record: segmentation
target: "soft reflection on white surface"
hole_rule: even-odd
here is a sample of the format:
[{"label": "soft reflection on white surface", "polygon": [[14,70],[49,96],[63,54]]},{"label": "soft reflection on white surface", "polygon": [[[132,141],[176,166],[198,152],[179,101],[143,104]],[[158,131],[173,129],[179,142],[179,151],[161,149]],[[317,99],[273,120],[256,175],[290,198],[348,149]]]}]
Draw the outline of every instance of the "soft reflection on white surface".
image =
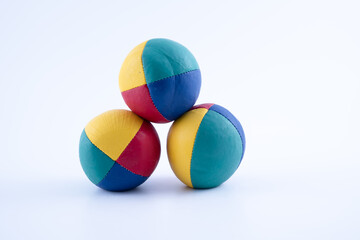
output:
[{"label": "soft reflection on white surface", "polygon": [[[330,185],[309,174],[306,179],[299,176],[273,176],[269,174],[262,176],[236,176],[226,183],[217,188],[206,190],[193,190],[183,185],[173,176],[157,175],[138,188],[128,192],[110,192],[99,189],[83,178],[70,181],[53,180],[46,183],[39,181],[20,182],[0,189],[3,194],[1,201],[1,225],[7,238],[22,238],[27,232],[33,238],[52,238],[61,239],[71,234],[71,237],[95,239],[106,237],[166,238],[170,236],[175,239],[206,236],[216,237],[261,239],[271,236],[278,239],[326,238],[335,239],[343,236],[345,228],[349,233],[348,237],[358,232],[356,223],[351,220],[358,208],[354,208],[360,198],[358,193],[342,185],[344,180],[333,180]],[[21,224],[21,231],[16,230]]]}]

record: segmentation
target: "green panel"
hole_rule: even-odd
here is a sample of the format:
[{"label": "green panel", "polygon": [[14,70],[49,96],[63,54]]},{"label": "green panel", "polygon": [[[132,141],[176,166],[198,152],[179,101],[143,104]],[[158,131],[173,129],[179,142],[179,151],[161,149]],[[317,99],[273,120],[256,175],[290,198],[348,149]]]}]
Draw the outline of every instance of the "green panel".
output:
[{"label": "green panel", "polygon": [[242,150],[242,142],[238,132],[232,123],[219,113],[212,111],[208,111],[201,123],[197,133],[194,145],[191,163],[191,167],[190,171],[192,184],[194,188],[210,188],[215,187],[223,183],[235,172],[241,160]]},{"label": "green panel", "polygon": [[82,133],[80,141],[79,152],[81,165],[85,173],[92,183],[98,184],[105,176],[115,163],[114,161],[94,145],[89,139],[86,134],[84,129]]},{"label": "green panel", "polygon": [[199,69],[199,67],[194,56],[193,56],[189,50],[180,44],[174,41],[166,39],[152,39],[147,42],[143,51],[142,57],[142,61],[144,69],[145,77],[147,84],[166,78],[183,73],[194,70]]}]

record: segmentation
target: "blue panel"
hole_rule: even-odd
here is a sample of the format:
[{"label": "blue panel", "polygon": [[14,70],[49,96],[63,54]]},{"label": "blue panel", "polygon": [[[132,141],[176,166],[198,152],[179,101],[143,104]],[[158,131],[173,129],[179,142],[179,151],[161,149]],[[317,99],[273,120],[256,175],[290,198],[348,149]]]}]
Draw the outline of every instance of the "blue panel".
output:
[{"label": "blue panel", "polygon": [[147,42],[144,48],[142,55],[142,60],[146,82],[148,84],[159,80],[190,71],[194,70],[199,68],[195,58],[187,48],[180,44],[172,40],[166,39],[156,38],[158,39],[152,39]]},{"label": "blue panel", "polygon": [[103,180],[98,184],[99,187],[110,191],[122,191],[129,190],[136,187],[140,185],[147,180],[147,177],[144,177],[133,173],[123,167],[119,164],[115,163]]},{"label": "blue panel", "polygon": [[152,99],[156,107],[163,116],[170,121],[175,120],[191,108],[195,103],[198,97],[200,91],[201,83],[201,75],[200,70],[194,70],[189,72],[171,77],[148,84],[149,91]]},{"label": "blue panel", "polygon": [[246,141],[244,132],[242,126],[238,120],[233,114],[223,107],[215,104],[214,105],[208,109],[216,112],[222,115],[230,121],[235,127],[240,135],[242,142],[243,152],[241,158],[241,160],[243,156],[245,151]]}]

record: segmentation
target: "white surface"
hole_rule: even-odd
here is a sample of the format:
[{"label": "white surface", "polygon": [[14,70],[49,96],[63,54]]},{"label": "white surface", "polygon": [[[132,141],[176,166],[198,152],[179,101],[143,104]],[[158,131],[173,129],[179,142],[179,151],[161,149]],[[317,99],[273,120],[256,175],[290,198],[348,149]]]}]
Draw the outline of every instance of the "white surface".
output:
[{"label": "white surface", "polygon": [[[153,1],[144,2],[70,1],[47,2],[25,1],[0,1],[0,90],[1,130],[0,183],[0,239],[194,239],[306,239],[359,239],[360,165],[359,135],[360,71],[360,3],[355,1],[203,1],[183,1],[176,3]],[[82,129],[91,118],[109,109],[126,107],[119,92],[117,76],[122,62],[130,50],[139,43],[154,37],[166,37],[177,41],[188,47],[196,57],[202,70],[203,83],[198,103],[214,102],[228,108],[242,122],[247,139],[247,148],[241,167],[230,180],[218,188],[210,190],[194,191],[183,186],[171,172],[166,155],[166,135],[170,124],[155,126],[161,136],[162,154],[158,168],[147,182],[133,192],[111,193],[98,189],[87,180],[81,169],[78,157],[78,142]]]}]

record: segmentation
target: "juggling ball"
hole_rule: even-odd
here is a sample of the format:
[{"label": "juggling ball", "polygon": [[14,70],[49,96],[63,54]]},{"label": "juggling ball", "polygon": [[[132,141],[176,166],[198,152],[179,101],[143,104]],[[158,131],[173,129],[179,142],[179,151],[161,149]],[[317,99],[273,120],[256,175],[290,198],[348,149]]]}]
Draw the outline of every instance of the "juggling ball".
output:
[{"label": "juggling ball", "polygon": [[243,129],[239,121],[227,110],[219,105],[211,104],[203,104],[194,107],[174,122],[169,131],[167,142],[167,151],[171,167],[177,177],[186,185],[193,188],[212,188],[217,186],[229,179],[239,166],[244,154],[245,146],[245,138]]},{"label": "juggling ball", "polygon": [[152,39],[142,43],[134,48],[127,56],[121,68],[119,76],[119,84],[122,95],[129,108],[135,113],[151,122],[164,123],[172,121],[178,118],[192,107],[195,103],[198,97],[201,85],[201,76],[198,64],[195,58],[187,48],[180,44],[174,41],[166,39]]},{"label": "juggling ball", "polygon": [[160,156],[160,142],[157,134],[153,126],[148,121],[144,120],[128,110],[111,110],[100,115],[91,120],[86,126],[82,133],[80,141],[79,152],[81,165],[85,173],[91,182],[103,189],[113,191],[122,191],[134,188],[145,182],[152,173],[156,167]]}]

